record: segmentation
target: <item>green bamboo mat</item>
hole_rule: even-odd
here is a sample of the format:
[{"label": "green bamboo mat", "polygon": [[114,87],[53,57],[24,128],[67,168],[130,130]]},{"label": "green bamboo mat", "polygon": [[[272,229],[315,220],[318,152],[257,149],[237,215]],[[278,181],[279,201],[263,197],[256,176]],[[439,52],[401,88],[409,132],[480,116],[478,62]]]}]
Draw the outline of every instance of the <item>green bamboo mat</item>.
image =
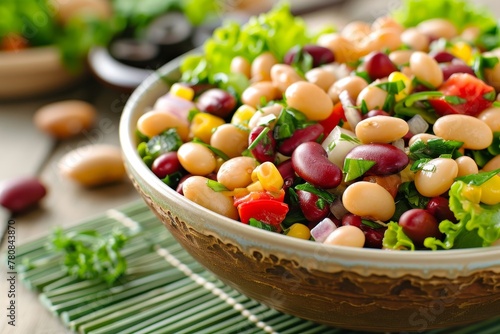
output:
[{"label": "green bamboo mat", "polygon": [[[94,229],[105,235],[116,229],[141,230],[126,245],[122,252],[128,263],[127,274],[111,287],[102,282],[80,280],[66,275],[60,264],[61,257],[46,249],[47,237],[17,247],[17,258],[24,264],[19,270],[19,277],[26,286],[39,293],[40,302],[63,322],[66,327],[76,332],[97,334],[126,333],[247,333],[281,333],[285,334],[320,333],[352,334],[357,332],[326,327],[273,310],[241,294],[225,285],[193,259],[174,239],[142,201],[104,213],[66,230],[73,231]],[[467,327],[429,331],[428,334],[460,334],[473,333],[477,334],[500,333],[500,319],[494,319]]]}]

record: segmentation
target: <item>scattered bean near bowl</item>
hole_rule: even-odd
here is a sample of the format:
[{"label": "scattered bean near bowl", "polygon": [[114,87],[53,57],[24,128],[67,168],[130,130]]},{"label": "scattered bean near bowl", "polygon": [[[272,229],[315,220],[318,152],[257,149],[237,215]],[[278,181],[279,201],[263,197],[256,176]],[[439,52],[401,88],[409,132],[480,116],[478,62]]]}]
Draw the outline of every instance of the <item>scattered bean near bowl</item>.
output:
[{"label": "scattered bean near bowl", "polygon": [[35,112],[33,120],[37,128],[46,133],[58,139],[65,139],[79,134],[91,128],[95,121],[97,112],[94,106],[87,102],[79,100],[67,100],[48,104],[40,108]]},{"label": "scattered bean near bowl", "polygon": [[83,146],[66,153],[60,160],[58,165],[61,175],[76,182],[85,187],[95,187],[117,182],[123,180],[125,175],[125,170],[122,158],[122,154],[120,148],[113,145],[102,144],[91,145]]},{"label": "scattered bean near bowl", "polygon": [[13,213],[21,213],[33,207],[43,199],[47,193],[47,190],[45,186],[38,178],[32,177],[22,177],[18,178],[7,180],[0,183],[0,205],[4,207]]}]

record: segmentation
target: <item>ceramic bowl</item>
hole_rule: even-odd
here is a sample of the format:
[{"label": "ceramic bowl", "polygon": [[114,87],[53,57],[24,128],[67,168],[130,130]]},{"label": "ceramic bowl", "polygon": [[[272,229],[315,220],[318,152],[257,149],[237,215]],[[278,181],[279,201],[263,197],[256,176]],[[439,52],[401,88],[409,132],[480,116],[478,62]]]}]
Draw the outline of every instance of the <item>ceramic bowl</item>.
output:
[{"label": "ceramic bowl", "polygon": [[[444,251],[393,251],[327,246],[266,231],[236,222],[208,210],[188,200],[166,186],[143,163],[136,151],[135,129],[137,120],[168,88],[166,83],[179,77],[178,58],[150,76],[134,91],[125,107],[120,124],[120,139],[129,176],[139,193],[165,226],[191,255],[223,281],[246,295],[279,311],[327,325],[355,330],[376,331],[420,331],[470,323],[497,316],[500,309],[500,247]],[[169,80],[161,80],[162,75]]]},{"label": "ceramic bowl", "polygon": [[45,46],[24,49],[20,51],[4,51],[0,52],[0,99],[15,99],[38,96],[67,88],[71,84],[81,78],[82,74],[74,74],[69,72],[61,62],[60,55],[58,48],[54,46]]}]

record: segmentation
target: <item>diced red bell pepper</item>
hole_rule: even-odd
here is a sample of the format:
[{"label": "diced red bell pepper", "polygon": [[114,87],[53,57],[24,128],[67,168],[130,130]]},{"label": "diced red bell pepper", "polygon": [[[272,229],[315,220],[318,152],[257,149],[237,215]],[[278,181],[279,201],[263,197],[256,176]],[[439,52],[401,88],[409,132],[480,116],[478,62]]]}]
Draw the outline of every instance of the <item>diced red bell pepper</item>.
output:
[{"label": "diced red bell pepper", "polygon": [[285,192],[282,188],[280,190],[276,192],[262,191],[253,191],[246,195],[239,197],[235,197],[234,200],[234,206],[238,206],[243,203],[255,200],[259,200],[264,199],[274,200],[282,202],[284,201]]},{"label": "diced red bell pepper", "polygon": [[346,120],[342,104],[339,101],[338,103],[334,105],[332,112],[329,117],[324,120],[318,122],[323,126],[324,130],[324,137],[328,136],[328,135],[339,123],[342,119],[345,123]]},{"label": "diced red bell pepper", "polygon": [[284,219],[288,212],[289,208],[287,204],[282,202],[270,199],[259,199],[242,203],[238,206],[238,210],[241,222],[248,224],[250,219],[253,218],[262,222],[273,226],[274,230],[279,232],[280,230],[279,226]]},{"label": "diced red bell pepper", "polygon": [[488,85],[480,79],[467,73],[455,73],[439,87],[439,91],[445,95],[435,99],[428,100],[438,115],[442,116],[450,114],[463,114],[475,117],[485,109],[491,106],[496,96],[494,88]]}]

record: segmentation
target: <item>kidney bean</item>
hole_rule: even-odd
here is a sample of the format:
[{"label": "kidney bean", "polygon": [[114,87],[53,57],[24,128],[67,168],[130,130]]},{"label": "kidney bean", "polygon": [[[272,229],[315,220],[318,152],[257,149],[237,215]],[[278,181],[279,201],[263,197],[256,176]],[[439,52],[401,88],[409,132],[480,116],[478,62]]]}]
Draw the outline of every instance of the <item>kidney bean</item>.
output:
[{"label": "kidney bean", "polygon": [[182,191],[185,197],[190,200],[212,211],[232,219],[239,219],[237,208],[233,204],[233,198],[224,194],[225,193],[215,191],[208,186],[207,183],[208,178],[201,176],[192,176],[182,181]]},{"label": "kidney bean", "polygon": [[379,52],[373,52],[365,57],[364,67],[371,79],[374,80],[384,78],[389,76],[392,72],[397,71],[397,67],[395,65],[385,53]]},{"label": "kidney bean", "polygon": [[[264,161],[274,162],[276,155],[276,141],[273,136],[273,132],[269,131],[263,138],[259,140],[255,147],[250,150],[255,159],[261,163],[266,162]],[[257,126],[250,132],[249,139],[249,146],[253,145],[252,144],[266,127],[262,126]]]},{"label": "kidney bean", "polygon": [[314,142],[307,142],[298,146],[294,151],[291,158],[293,168],[298,175],[306,181],[317,187],[328,189],[337,187],[342,182],[342,170],[334,164],[328,160],[328,156],[321,144]]},{"label": "kidney bean", "polygon": [[479,150],[484,149],[491,145],[493,138],[493,133],[489,126],[481,120],[473,116],[458,114],[453,114],[440,117],[433,126],[433,131],[435,135],[447,140],[456,140],[464,143],[462,147],[466,149]]},{"label": "kidney bean", "polygon": [[439,51],[437,52],[429,54],[439,63],[448,63],[454,60],[455,58],[455,56],[450,53],[446,51]]},{"label": "kidney bean", "polygon": [[317,141],[323,133],[324,129],[322,125],[318,123],[316,123],[305,128],[296,130],[291,137],[284,140],[278,147],[278,152],[286,156],[291,156],[294,150],[301,144],[307,142],[313,141]]},{"label": "kidney bean", "polygon": [[317,195],[310,192],[301,190],[296,191],[298,198],[300,207],[303,214],[306,219],[310,222],[315,223],[319,222],[328,216],[330,212],[328,203],[323,203],[323,205],[321,206],[317,204],[320,199]]},{"label": "kidney bean", "polygon": [[200,111],[206,112],[220,117],[225,118],[230,115],[233,110],[235,109],[237,101],[235,97],[228,92],[222,89],[214,88],[215,89],[210,89],[200,95],[197,101],[197,105]]},{"label": "kidney bean", "polygon": [[438,222],[440,222],[447,219],[455,223],[458,222],[454,214],[451,210],[449,206],[449,201],[446,197],[437,196],[430,199],[425,208],[428,212],[436,218]]},{"label": "kidney bean", "polygon": [[448,64],[442,65],[441,70],[442,68],[443,76],[443,80],[447,80],[452,74],[457,73],[467,73],[472,75],[475,76],[475,74],[471,67],[466,65],[467,64],[454,63],[450,63]]},{"label": "kidney bean", "polygon": [[365,236],[363,232],[358,227],[352,226],[341,226],[336,229],[327,237],[323,243],[329,245],[342,246],[355,247],[362,248],[365,243]]},{"label": "kidney bean", "polygon": [[333,107],[333,103],[328,94],[316,85],[305,81],[300,81],[294,83],[287,88],[285,92],[286,101],[289,106],[304,113],[306,117],[310,120],[320,121],[326,119],[332,113]]},{"label": "kidney bean", "polygon": [[417,171],[414,181],[417,191],[424,196],[431,197],[438,196],[448,191],[458,174],[458,165],[453,159],[441,158],[437,158],[431,160],[425,164],[421,170]]},{"label": "kidney bean", "polygon": [[287,159],[277,165],[277,168],[284,181],[284,184],[283,189],[286,190],[291,186],[293,185],[296,176],[295,172],[293,168],[292,161],[291,159]]},{"label": "kidney bean", "polygon": [[399,118],[382,116],[374,116],[363,120],[358,123],[355,129],[356,137],[363,143],[390,143],[402,138],[402,137],[406,135],[409,130],[408,123],[404,120]]},{"label": "kidney bean", "polygon": [[384,144],[374,143],[372,144],[365,144],[354,147],[347,155],[346,158],[355,159],[359,159],[375,161],[375,163],[364,175],[386,175],[398,173],[404,169],[409,163],[409,159],[406,153],[390,144]]},{"label": "kidney bean", "polygon": [[411,209],[407,211],[402,214],[399,220],[399,224],[402,228],[404,233],[414,242],[417,247],[423,246],[424,240],[428,237],[434,237],[439,239],[442,237],[442,233],[439,230],[439,224],[435,217],[424,209],[420,209]]},{"label": "kidney bean", "polygon": [[329,49],[325,47],[318,45],[314,45],[310,44],[302,47],[295,47],[289,50],[286,54],[284,58],[284,63],[289,65],[293,64],[294,61],[297,56],[297,54],[301,51],[308,54],[312,57],[313,63],[313,67],[318,67],[325,64],[331,63],[335,61],[335,57],[333,52]]},{"label": "kidney bean", "polygon": [[387,221],[395,214],[395,203],[393,197],[388,191],[378,184],[364,181],[360,181],[352,184],[347,187],[342,196],[342,201],[346,209],[350,212],[359,216],[373,220]]},{"label": "kidney bean", "polygon": [[177,152],[166,152],[156,158],[153,162],[151,168],[154,174],[161,179],[165,178],[166,176],[181,170],[181,165],[177,156]]},{"label": "kidney bean", "polygon": [[45,186],[37,178],[31,177],[22,177],[19,178],[8,180],[0,184],[0,205],[1,205],[13,213],[20,213],[29,209],[39,203],[42,198],[46,195],[47,191]]}]

